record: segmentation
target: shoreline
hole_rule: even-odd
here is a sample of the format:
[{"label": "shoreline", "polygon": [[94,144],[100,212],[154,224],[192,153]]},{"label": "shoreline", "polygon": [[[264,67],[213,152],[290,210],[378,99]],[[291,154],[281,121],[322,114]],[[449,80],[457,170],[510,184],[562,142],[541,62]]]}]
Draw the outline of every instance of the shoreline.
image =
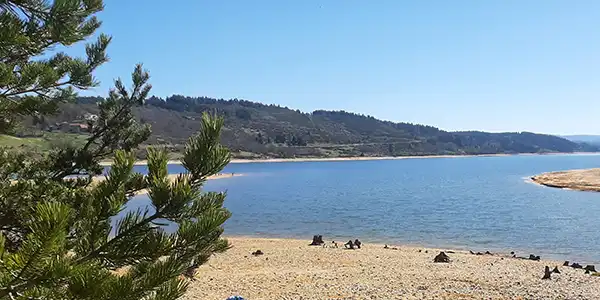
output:
[{"label": "shoreline", "polygon": [[[253,163],[274,163],[297,162],[325,162],[348,161],[366,161],[389,160],[416,159],[454,158],[483,157],[495,157],[518,156],[539,156],[562,155],[600,155],[600,152],[584,152],[562,153],[554,153],[529,153],[507,154],[485,154],[463,155],[420,155],[403,156],[361,157],[345,157],[301,158],[277,158],[255,159],[231,159],[230,164]],[[181,161],[177,160],[169,160],[168,165],[182,165]],[[135,162],[135,165],[147,165],[147,160],[140,160]],[[110,161],[103,161],[99,163],[102,166],[109,166],[113,163]]]},{"label": "shoreline", "polygon": [[[183,299],[225,299],[236,294],[249,299],[467,299],[595,299],[600,288],[600,277],[586,274],[584,270],[562,266],[563,262],[543,259],[539,261],[515,258],[508,253],[495,253],[491,255],[476,255],[463,250],[448,250],[444,248],[396,245],[388,244],[388,249],[384,248],[384,244],[364,242],[360,250],[344,250],[344,241],[338,241],[339,248],[316,246],[309,246],[310,240],[225,236],[233,247],[224,253],[212,256],[207,263],[201,266]],[[549,280],[542,280],[545,266],[558,267],[560,274],[553,274]],[[433,258],[443,250],[450,258],[450,263],[434,263]],[[259,255],[250,254],[259,249],[265,254]],[[332,245],[331,240],[325,237],[326,246]],[[527,256],[530,254],[517,252],[517,256]]]},{"label": "shoreline", "polygon": [[592,192],[600,192],[600,168],[594,168],[590,169],[580,169],[550,172],[535,175],[530,177],[531,182],[543,186],[553,188],[581,191]]},{"label": "shoreline", "polygon": [[[244,174],[224,173],[220,173],[215,175],[207,177],[207,180],[212,180],[225,179],[235,177],[244,176]],[[97,183],[100,182],[105,179],[105,175],[101,175],[93,177],[93,183]],[[170,182],[174,182],[178,176],[179,174],[171,174],[167,175]],[[143,195],[148,193],[147,189],[143,189],[136,192],[135,195]]]},{"label": "shoreline", "polygon": [[[551,261],[563,263],[566,260],[583,264],[596,264],[598,267],[598,272],[600,272],[600,256],[596,257],[588,255],[584,253],[574,253],[571,257],[562,253],[555,253],[538,249],[526,248],[511,248],[500,246],[496,246],[485,244],[477,245],[473,245],[446,243],[428,243],[423,241],[415,242],[409,242],[401,239],[389,238],[374,238],[376,239],[362,238],[359,235],[359,239],[366,244],[383,246],[393,244],[408,248],[431,249],[444,249],[441,251],[451,251],[468,253],[469,251],[478,252],[490,251],[495,254],[502,253],[508,255],[511,251],[515,251],[518,256],[528,256],[531,254],[540,255],[543,261]],[[222,237],[226,239],[268,240],[281,240],[304,241],[308,244],[311,239],[305,239],[301,236],[296,234],[278,234],[274,235],[268,234],[228,234],[226,229]],[[329,236],[323,236],[326,241],[334,240],[347,242],[350,239],[354,240],[354,237],[344,236]]]}]

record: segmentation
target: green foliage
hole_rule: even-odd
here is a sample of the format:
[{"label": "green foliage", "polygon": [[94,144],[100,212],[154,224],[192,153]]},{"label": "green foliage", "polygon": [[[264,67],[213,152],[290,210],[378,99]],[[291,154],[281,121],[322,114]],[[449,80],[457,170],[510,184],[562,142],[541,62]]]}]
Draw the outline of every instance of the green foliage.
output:
[{"label": "green foliage", "polygon": [[[20,148],[21,139],[5,135],[0,136],[11,148],[0,148],[0,299],[177,299],[186,291],[188,277],[213,254],[228,249],[227,241],[221,238],[223,224],[231,215],[223,206],[225,193],[202,193],[202,186],[207,177],[219,173],[230,160],[230,152],[219,143],[224,120],[209,114],[202,114],[200,131],[190,138],[183,158],[187,171],[172,182],[167,177],[167,156],[164,149],[148,149],[149,173],[145,175],[133,172],[136,148],[150,136],[150,126],[136,121],[133,109],[143,106],[151,88],[148,73],[138,64],[132,74],[132,86],[129,90],[119,78],[107,98],[92,102],[97,106],[97,117],[87,121],[89,132],[60,145],[46,146],[44,138],[32,139],[30,144],[39,144],[44,153],[30,153]],[[73,99],[75,89],[83,89],[96,85],[91,73],[106,60],[105,50],[110,39],[104,35],[86,48],[87,59],[72,58],[60,53],[50,55],[46,53],[52,46],[67,46],[89,37],[101,25],[92,14],[102,9],[102,0],[0,1],[0,133],[13,130],[20,119],[53,113],[60,103]],[[147,189],[151,204],[146,208],[121,214],[135,193]],[[93,183],[92,177],[102,172],[99,161],[112,156],[115,161],[104,181]],[[176,232],[166,232],[161,225],[166,221],[177,223]]]},{"label": "green foliage", "polygon": [[[43,297],[66,299],[175,299],[183,294],[187,286],[185,280],[177,276],[184,274],[193,277],[193,271],[213,254],[227,249],[228,243],[221,238],[223,224],[231,215],[223,206],[225,193],[201,193],[202,184],[207,177],[218,173],[229,163],[230,153],[218,143],[223,120],[205,113],[202,119],[203,126],[197,135],[190,138],[187,150],[183,157],[188,173],[182,174],[172,183],[168,179],[166,151],[157,149],[149,149],[149,173],[145,175],[132,172],[135,158],[132,152],[118,150],[114,157],[114,164],[105,180],[95,185],[83,179],[77,184],[67,180],[51,180],[46,176],[48,168],[33,170],[26,165],[32,163],[39,169],[40,162],[32,162],[19,154],[3,151],[0,160],[0,216],[2,232],[0,242],[0,297]],[[147,188],[152,207],[129,212],[115,222],[110,222],[123,210],[133,193]],[[166,220],[178,224],[177,232],[167,233],[160,225]],[[130,268],[123,276],[110,271],[125,267]],[[50,165],[51,174],[62,173],[52,169],[57,165]],[[125,123],[106,122],[119,127]]]},{"label": "green foliage", "polygon": [[87,58],[73,58],[61,52],[51,54],[47,51],[57,46],[67,46],[83,40],[92,35],[100,25],[94,14],[103,9],[102,0],[55,0],[51,2],[35,0],[5,1],[0,1],[0,133],[8,132],[13,128],[20,117],[31,115],[37,116],[55,112],[59,103],[71,100],[75,97],[74,88],[85,89],[98,85],[91,73],[108,59],[105,52],[110,40],[108,36],[100,34],[96,42],[86,45]]}]

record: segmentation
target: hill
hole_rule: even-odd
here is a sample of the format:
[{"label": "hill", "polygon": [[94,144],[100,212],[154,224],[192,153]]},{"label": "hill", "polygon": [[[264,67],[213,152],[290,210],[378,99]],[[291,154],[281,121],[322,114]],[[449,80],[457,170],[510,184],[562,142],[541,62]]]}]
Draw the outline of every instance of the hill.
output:
[{"label": "hill", "polygon": [[571,141],[579,143],[586,143],[596,145],[600,145],[600,135],[569,135],[565,136],[560,136]]},{"label": "hill", "polygon": [[[189,97],[174,95],[165,99],[151,97],[145,106],[136,109],[136,115],[141,122],[151,124],[153,133],[148,143],[163,145],[176,152],[181,150],[187,138],[199,129],[201,113],[208,111],[217,113],[225,117],[225,126],[222,138],[224,143],[233,150],[235,156],[240,158],[295,157],[399,156],[406,155],[436,155],[540,153],[559,152],[598,151],[598,147],[574,142],[555,136],[525,132],[491,133],[474,131],[466,132],[448,132],[431,126],[378,120],[374,117],[342,111],[331,111],[317,110],[311,113],[307,113],[275,105],[269,105],[238,99],[227,100],[204,97]],[[96,102],[103,99],[92,97],[81,97],[77,102],[63,105],[59,115],[29,123],[29,130],[78,133],[85,134],[87,126],[84,120],[99,112]]]}]

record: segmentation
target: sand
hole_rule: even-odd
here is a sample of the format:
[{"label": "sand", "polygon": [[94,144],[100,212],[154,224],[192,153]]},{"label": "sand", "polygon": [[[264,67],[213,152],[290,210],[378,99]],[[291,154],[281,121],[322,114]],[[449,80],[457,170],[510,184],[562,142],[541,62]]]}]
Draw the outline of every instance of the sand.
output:
[{"label": "sand", "polygon": [[[579,152],[581,153],[546,153],[540,154],[534,153],[512,154],[493,154],[471,155],[438,155],[416,156],[397,156],[393,157],[389,156],[383,157],[342,157],[320,158],[277,158],[255,159],[232,159],[230,163],[234,164],[241,163],[268,163],[291,162],[314,162],[349,161],[361,161],[384,160],[416,159],[447,158],[485,157],[523,156],[542,155],[600,155],[600,153]],[[173,165],[177,165],[181,164],[181,161],[175,160],[169,160],[168,164]],[[135,165],[147,165],[147,160],[140,160],[135,162]],[[110,161],[104,161],[100,163],[103,166],[109,166],[113,163]]]},{"label": "sand", "polygon": [[[113,162],[111,160],[100,161],[100,166],[105,166],[103,167],[111,166]],[[137,166],[143,165],[147,165],[149,161],[145,160],[139,160],[134,162],[134,165],[139,165]],[[168,165],[181,165],[182,163],[181,161],[177,160],[170,160],[166,163],[168,163]]]},{"label": "sand", "polygon": [[546,173],[534,176],[530,179],[534,182],[545,186],[559,188],[564,188],[583,191],[589,191],[600,192],[600,168],[596,168],[594,169],[589,169],[573,170],[554,172]]},{"label": "sand", "polygon": [[[222,174],[218,174],[208,177],[207,180],[211,180],[222,179],[240,176],[243,176],[243,174],[235,173],[237,174],[231,173],[220,173]],[[105,179],[105,176],[96,176],[92,179],[94,183],[100,182]],[[179,174],[169,174],[167,178],[171,181],[175,181]],[[139,195],[146,194],[149,192],[145,189],[144,189],[135,193],[135,195]]]},{"label": "sand", "polygon": [[[325,248],[318,246],[308,246],[309,240],[242,238],[237,237],[229,239],[233,247],[225,253],[216,255],[200,268],[183,299],[225,300],[228,296],[239,295],[251,300],[266,299],[596,299],[600,298],[600,277],[586,275],[583,270],[562,266],[562,262],[525,260],[497,255],[474,255],[464,252],[448,253],[452,263],[433,263],[433,258],[441,250],[400,246],[398,250],[385,249],[379,244],[365,244],[362,249],[352,250]],[[551,280],[542,280],[543,270],[546,265],[551,267],[558,266],[562,274],[552,274]],[[257,257],[250,254],[258,248],[265,254]],[[528,252],[516,255],[529,256]]]},{"label": "sand", "polygon": [[[211,180],[222,179],[240,176],[244,176],[244,174],[236,173],[220,173],[222,174],[218,174],[208,177],[207,180]],[[104,180],[106,176],[100,175],[98,176],[94,176],[92,179],[92,184],[95,184]],[[179,174],[170,174],[169,173],[168,178],[171,182],[175,180]],[[136,192],[135,191],[135,195],[141,195],[146,194],[149,192],[145,189],[143,189]],[[17,183],[16,182],[16,181],[12,179],[11,184]]]}]

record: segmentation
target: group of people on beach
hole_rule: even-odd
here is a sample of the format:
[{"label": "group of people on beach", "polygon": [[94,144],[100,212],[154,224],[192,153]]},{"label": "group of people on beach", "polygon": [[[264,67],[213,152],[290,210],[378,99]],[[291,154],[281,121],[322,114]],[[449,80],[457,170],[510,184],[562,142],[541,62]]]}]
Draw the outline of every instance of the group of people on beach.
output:
[{"label": "group of people on beach", "polygon": [[[308,245],[313,246],[323,246],[324,248],[328,247],[327,244],[323,241],[323,236],[321,235],[315,235],[314,234],[312,242]],[[362,244],[359,239],[355,239],[354,241],[350,240],[346,243],[345,242],[344,246],[346,249],[360,249]],[[331,244],[329,247],[331,248],[338,248],[338,243],[334,241],[333,240]]]}]

